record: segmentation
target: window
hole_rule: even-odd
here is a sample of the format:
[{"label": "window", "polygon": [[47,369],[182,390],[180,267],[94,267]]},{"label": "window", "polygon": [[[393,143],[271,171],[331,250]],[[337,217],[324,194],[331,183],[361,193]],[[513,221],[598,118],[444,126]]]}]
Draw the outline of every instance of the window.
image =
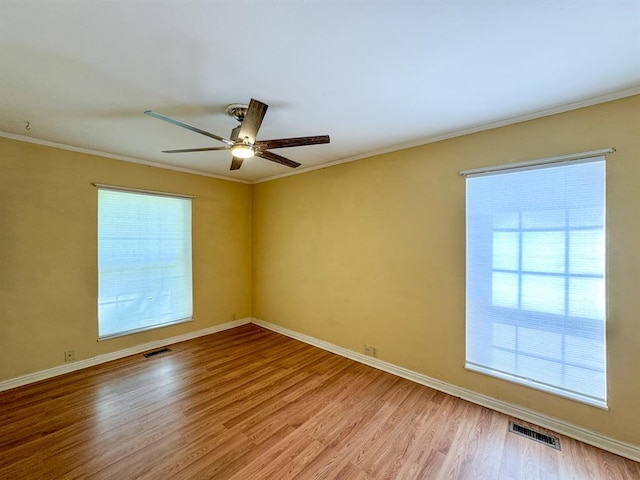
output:
[{"label": "window", "polygon": [[99,187],[98,194],[98,262],[99,280],[98,309],[99,338],[105,338],[181,322],[192,318],[191,212],[191,199],[164,195],[117,190]]},{"label": "window", "polygon": [[466,368],[516,382],[606,408],[605,326],[605,157],[593,159],[541,165],[522,169],[500,170],[467,176],[467,311]]}]

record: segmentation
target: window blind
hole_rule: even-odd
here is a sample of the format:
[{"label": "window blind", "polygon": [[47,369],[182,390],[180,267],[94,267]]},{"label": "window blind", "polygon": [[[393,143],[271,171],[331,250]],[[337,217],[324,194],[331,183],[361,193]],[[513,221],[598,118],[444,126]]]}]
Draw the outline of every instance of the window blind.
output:
[{"label": "window blind", "polygon": [[98,311],[99,337],[103,338],[125,334],[187,320],[192,318],[191,208],[191,199],[184,198],[99,188],[98,193]]},{"label": "window blind", "polygon": [[534,166],[513,171],[497,171],[467,176],[467,243],[466,368],[606,408],[605,310],[605,160],[603,156],[584,160]]}]

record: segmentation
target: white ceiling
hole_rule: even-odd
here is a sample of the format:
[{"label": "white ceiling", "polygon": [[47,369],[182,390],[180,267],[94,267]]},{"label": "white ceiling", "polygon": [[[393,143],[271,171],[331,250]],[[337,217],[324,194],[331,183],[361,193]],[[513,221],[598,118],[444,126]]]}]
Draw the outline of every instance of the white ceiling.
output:
[{"label": "white ceiling", "polygon": [[616,97],[640,93],[640,0],[439,0],[404,1],[400,0],[91,0],[0,0],[0,130],[12,136],[24,136],[138,161],[158,163],[237,180],[258,181],[290,173],[291,169],[256,157],[246,161],[240,171],[229,172],[230,152],[163,154],[160,150],[221,146],[217,141],[143,115],[150,108],[227,138],[237,122],[223,112],[228,103],[247,103],[253,97],[270,105],[257,139],[329,134],[332,143],[274,151],[303,164],[299,171],[478,129]]}]

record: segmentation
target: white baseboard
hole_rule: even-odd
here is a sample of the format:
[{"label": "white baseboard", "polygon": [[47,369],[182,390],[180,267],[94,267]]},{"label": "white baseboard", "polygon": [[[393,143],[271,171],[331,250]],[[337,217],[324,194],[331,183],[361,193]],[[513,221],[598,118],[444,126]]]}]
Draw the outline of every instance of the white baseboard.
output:
[{"label": "white baseboard", "polygon": [[360,353],[355,352],[295,331],[258,319],[253,319],[252,323],[281,334],[356,361],[448,394],[540,426],[618,455],[640,462],[640,446],[623,442],[556,418],[459,387]]},{"label": "white baseboard", "polygon": [[125,349],[62,365],[0,382],[0,392],[68,373],[93,366],[158,348],[237,327],[252,322],[252,318],[246,318],[228,322],[199,330],[168,338],[150,342]]},{"label": "white baseboard", "polygon": [[629,459],[640,462],[640,447],[614,439],[553,417],[465,389],[348,349],[254,318],[244,318],[192,332],[143,344],[52,368],[0,382],[0,392],[21,386],[147,351],[252,323],[270,330],[378,369],[494,410],[521,419]]}]

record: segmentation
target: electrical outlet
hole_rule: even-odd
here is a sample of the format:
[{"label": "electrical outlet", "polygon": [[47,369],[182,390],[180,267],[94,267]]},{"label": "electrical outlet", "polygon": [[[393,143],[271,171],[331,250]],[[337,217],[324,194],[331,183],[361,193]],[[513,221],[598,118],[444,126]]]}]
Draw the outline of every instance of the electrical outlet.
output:
[{"label": "electrical outlet", "polygon": [[236,319],[236,313],[232,313],[232,321],[235,321]]},{"label": "electrical outlet", "polygon": [[64,352],[65,354],[65,362],[69,362],[77,360],[76,359],[76,357],[75,350],[68,350]]},{"label": "electrical outlet", "polygon": [[371,356],[377,358],[378,356],[378,348],[374,346],[365,343],[364,350],[365,355]]}]

